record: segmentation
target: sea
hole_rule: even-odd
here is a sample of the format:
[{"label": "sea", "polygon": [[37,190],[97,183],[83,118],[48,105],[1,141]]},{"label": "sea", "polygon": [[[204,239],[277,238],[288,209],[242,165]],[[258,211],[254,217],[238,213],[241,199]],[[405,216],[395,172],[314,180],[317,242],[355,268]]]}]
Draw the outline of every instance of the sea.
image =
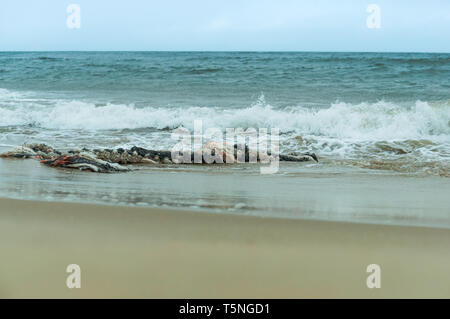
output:
[{"label": "sea", "polygon": [[170,137],[173,129],[181,127],[193,130],[195,120],[202,120],[203,128],[279,128],[281,136],[280,152],[313,152],[336,167],[340,166],[418,174],[428,174],[448,177],[450,165],[450,54],[410,53],[235,52],[0,52],[0,145],[20,145],[33,142],[47,143],[57,148],[112,148],[138,146],[155,149],[170,149],[177,142]]}]

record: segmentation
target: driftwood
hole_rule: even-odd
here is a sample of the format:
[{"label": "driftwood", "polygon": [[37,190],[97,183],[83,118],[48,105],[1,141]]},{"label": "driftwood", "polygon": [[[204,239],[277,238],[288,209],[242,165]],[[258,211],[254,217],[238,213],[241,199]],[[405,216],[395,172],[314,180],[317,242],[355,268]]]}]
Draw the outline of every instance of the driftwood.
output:
[{"label": "driftwood", "polygon": [[129,171],[129,169],[116,163],[107,162],[91,156],[88,154],[80,153],[82,154],[70,155],[62,155],[54,159],[43,160],[40,162],[48,166],[57,167],[72,168],[77,169],[103,173],[108,172],[112,172]]}]

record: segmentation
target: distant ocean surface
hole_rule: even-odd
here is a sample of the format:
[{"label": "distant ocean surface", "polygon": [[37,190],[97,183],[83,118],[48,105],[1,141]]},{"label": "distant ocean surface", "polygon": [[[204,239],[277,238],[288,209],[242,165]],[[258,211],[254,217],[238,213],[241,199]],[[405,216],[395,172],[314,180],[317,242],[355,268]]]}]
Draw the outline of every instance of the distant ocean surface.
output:
[{"label": "distant ocean surface", "polygon": [[176,142],[170,138],[170,130],[181,126],[192,129],[195,120],[203,119],[203,127],[242,128],[279,128],[281,132],[281,152],[294,151],[313,151],[324,161],[338,167],[350,167],[406,173],[450,176],[450,54],[352,53],[332,53],[158,52],[0,52],[0,145],[19,145],[32,142],[43,142],[59,148],[88,147],[127,147],[135,145],[157,149],[168,149]]}]

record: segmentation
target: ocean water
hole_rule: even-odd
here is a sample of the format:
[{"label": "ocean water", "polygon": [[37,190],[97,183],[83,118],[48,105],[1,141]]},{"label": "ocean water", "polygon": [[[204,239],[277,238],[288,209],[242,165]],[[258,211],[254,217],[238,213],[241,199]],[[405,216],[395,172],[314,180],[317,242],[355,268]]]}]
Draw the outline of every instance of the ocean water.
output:
[{"label": "ocean water", "polygon": [[170,149],[177,141],[170,139],[171,131],[180,126],[193,129],[194,120],[203,120],[203,127],[236,128],[279,128],[281,133],[281,152],[296,151],[314,151],[325,165],[337,169],[347,168],[409,174],[450,176],[450,54],[356,53],[178,52],[0,52],[0,146],[17,145],[34,142],[42,142],[64,149],[78,147],[129,147],[135,145],[156,149]]}]

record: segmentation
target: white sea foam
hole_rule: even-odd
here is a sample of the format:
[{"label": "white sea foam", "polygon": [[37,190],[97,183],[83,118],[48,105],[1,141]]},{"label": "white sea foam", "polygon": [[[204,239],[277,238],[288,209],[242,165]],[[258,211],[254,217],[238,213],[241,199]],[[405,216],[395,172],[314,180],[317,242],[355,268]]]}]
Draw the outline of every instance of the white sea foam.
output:
[{"label": "white sea foam", "polygon": [[321,109],[296,106],[281,110],[273,108],[261,98],[254,104],[246,108],[222,109],[201,107],[173,108],[151,107],[137,108],[132,105],[112,104],[101,106],[80,101],[56,100],[44,103],[40,100],[34,101],[28,98],[21,99],[17,94],[6,90],[0,90],[0,126],[30,125],[42,128],[62,130],[66,129],[99,130],[152,128],[160,129],[180,127],[193,128],[194,120],[202,119],[204,127],[219,127],[224,129],[230,127],[277,127],[283,132],[295,132],[302,134],[357,140],[380,140],[419,139],[439,136],[445,140],[450,137],[450,101],[431,104],[426,102],[418,101],[407,107],[388,102],[366,103],[359,104],[339,103],[332,104],[329,108]]},{"label": "white sea foam", "polygon": [[[357,104],[343,103],[335,103],[326,108],[313,108],[300,105],[278,110],[265,102],[263,96],[254,104],[244,108],[226,109],[199,107],[149,107],[137,108],[132,105],[110,104],[100,106],[82,101],[73,101],[57,99],[34,99],[27,94],[22,94],[0,89],[0,127],[29,126],[35,131],[41,142],[58,143],[58,139],[64,141],[65,145],[75,145],[81,142],[88,146],[90,140],[102,141],[102,146],[129,146],[135,144],[151,147],[169,147],[173,142],[167,132],[163,135],[142,133],[143,128],[165,129],[183,127],[193,130],[194,120],[203,120],[203,127],[240,128],[279,128],[282,134],[282,150],[315,150],[322,156],[329,155],[340,158],[362,158],[365,154],[371,157],[380,155],[383,159],[408,153],[412,161],[419,157],[426,161],[446,160],[450,159],[450,101],[431,102],[419,101],[406,106],[384,101]],[[22,134],[18,128],[14,136],[0,136],[0,141],[4,143],[13,143],[21,139],[16,134]],[[111,130],[118,131],[128,129],[125,133],[119,134],[104,132]],[[417,143],[410,141],[425,141]]]}]

